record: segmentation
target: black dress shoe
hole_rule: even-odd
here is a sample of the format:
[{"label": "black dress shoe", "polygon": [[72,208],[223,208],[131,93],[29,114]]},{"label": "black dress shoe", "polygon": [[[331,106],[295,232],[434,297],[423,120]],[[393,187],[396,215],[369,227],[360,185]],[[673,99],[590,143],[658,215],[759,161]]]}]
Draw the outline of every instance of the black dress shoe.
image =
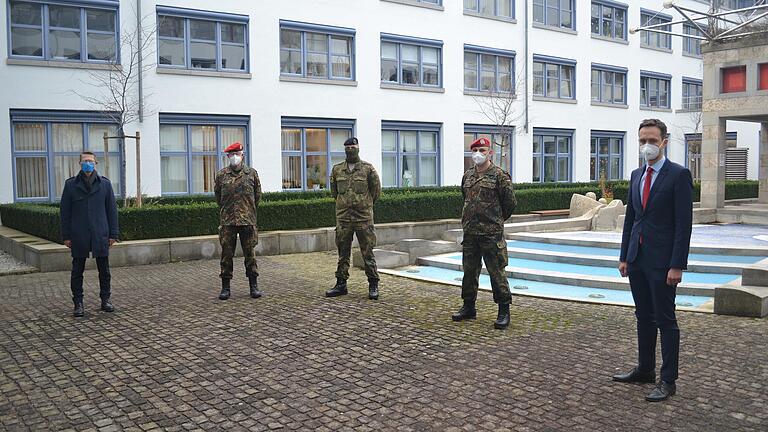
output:
[{"label": "black dress shoe", "polygon": [[474,303],[464,302],[463,306],[455,313],[451,317],[453,321],[471,320],[476,319],[477,312],[476,311],[476,307]]},{"label": "black dress shoe", "polygon": [[621,382],[626,383],[655,383],[655,371],[645,372],[640,372],[636,366],[629,373],[623,374],[618,374],[613,376],[613,381]]},{"label": "black dress shoe", "polygon": [[84,315],[84,310],[83,303],[81,302],[75,304],[73,314],[76,317],[83,317]]},{"label": "black dress shoe", "polygon": [[660,381],[656,388],[650,393],[645,397],[646,401],[651,402],[658,402],[666,400],[671,396],[676,393],[676,385],[673,383],[671,384],[664,381]]},{"label": "black dress shoe", "polygon": [[114,307],[111,303],[109,299],[106,299],[101,301],[101,310],[105,312],[114,312],[115,308]]}]

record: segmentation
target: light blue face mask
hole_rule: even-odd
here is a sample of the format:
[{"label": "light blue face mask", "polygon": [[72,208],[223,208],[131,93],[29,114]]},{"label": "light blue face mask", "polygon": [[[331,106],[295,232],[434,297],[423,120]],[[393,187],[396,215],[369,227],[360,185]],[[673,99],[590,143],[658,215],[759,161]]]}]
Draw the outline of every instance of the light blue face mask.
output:
[{"label": "light blue face mask", "polygon": [[93,172],[95,168],[95,166],[94,162],[90,161],[82,161],[81,164],[81,168],[83,172],[88,173]]}]

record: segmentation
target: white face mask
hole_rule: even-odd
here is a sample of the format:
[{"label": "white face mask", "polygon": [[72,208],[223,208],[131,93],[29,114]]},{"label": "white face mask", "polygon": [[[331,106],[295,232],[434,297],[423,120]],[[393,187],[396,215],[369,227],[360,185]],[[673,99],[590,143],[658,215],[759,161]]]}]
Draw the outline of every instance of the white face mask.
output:
[{"label": "white face mask", "polygon": [[242,156],[238,155],[233,155],[229,158],[230,164],[231,166],[236,167],[234,166],[239,166],[242,161]]},{"label": "white face mask", "polygon": [[484,164],[487,160],[487,156],[486,155],[479,152],[473,152],[472,157],[472,159],[476,165],[480,165]]},{"label": "white face mask", "polygon": [[657,158],[660,152],[660,147],[656,145],[652,144],[647,144],[647,143],[640,146],[640,154],[646,161],[653,160]]}]

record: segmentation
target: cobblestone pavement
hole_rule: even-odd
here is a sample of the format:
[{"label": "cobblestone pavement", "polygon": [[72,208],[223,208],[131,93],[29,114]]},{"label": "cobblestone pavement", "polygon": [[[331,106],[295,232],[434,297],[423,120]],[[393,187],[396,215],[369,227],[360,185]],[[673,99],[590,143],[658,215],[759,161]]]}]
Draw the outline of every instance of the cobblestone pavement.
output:
[{"label": "cobblestone pavement", "polygon": [[155,430],[469,431],[473,430],[504,431],[767,431],[768,423],[768,321],[680,312],[682,332],[681,374],[677,396],[667,403],[649,404],[642,399],[652,386],[612,383],[609,376],[632,366],[635,355],[632,309],[513,297],[512,326],[507,332],[492,329],[495,309],[489,293],[481,294],[477,322],[451,323],[449,316],[460,304],[458,289],[383,275],[381,301],[367,301],[363,272],[353,270],[349,296],[326,300],[321,293],[333,284],[334,254],[314,254],[259,258],[260,284],[267,294],[259,300],[249,299],[242,264],[238,264],[232,300],[218,302],[218,262],[208,261],[113,269],[115,314],[98,313],[96,273],[86,272],[86,319],[72,318],[67,272],[0,277],[0,430],[146,431]]}]

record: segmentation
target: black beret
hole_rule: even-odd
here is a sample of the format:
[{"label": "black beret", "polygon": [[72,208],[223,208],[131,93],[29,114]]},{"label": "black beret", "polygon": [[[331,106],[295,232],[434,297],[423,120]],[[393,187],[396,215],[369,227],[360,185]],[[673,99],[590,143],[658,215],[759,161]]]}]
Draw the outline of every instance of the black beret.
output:
[{"label": "black beret", "polygon": [[358,140],[356,137],[351,137],[344,142],[344,146],[353,145],[359,145]]}]

